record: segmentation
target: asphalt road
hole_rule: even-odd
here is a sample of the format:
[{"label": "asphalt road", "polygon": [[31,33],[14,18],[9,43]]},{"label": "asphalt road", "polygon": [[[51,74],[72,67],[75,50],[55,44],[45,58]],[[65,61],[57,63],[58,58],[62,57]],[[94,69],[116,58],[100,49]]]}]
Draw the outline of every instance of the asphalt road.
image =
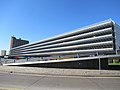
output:
[{"label": "asphalt road", "polygon": [[37,76],[29,75],[21,75],[10,73],[0,73],[0,90],[120,90],[120,77],[101,77],[103,78],[99,77],[84,77],[62,76],[45,76],[35,75]]}]

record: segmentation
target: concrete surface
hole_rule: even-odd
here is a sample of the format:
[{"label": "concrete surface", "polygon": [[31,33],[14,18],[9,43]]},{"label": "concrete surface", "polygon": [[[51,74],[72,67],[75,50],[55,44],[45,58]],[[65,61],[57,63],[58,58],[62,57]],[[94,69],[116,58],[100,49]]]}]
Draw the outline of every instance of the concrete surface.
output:
[{"label": "concrete surface", "polygon": [[68,76],[45,76],[35,75],[37,76],[31,75],[22,75],[10,73],[0,73],[0,90],[120,90],[120,77],[100,77],[102,78],[98,77],[84,77]]},{"label": "concrete surface", "polygon": [[19,67],[15,66],[17,67],[13,66],[0,66],[0,72],[7,72],[18,73],[27,74],[31,74],[46,75],[52,75],[67,76],[99,76],[97,77],[102,76],[115,76],[119,77],[120,75],[120,71],[110,70],[87,70],[83,69],[85,70],[81,69],[65,69],[51,68],[43,68],[29,67]]}]

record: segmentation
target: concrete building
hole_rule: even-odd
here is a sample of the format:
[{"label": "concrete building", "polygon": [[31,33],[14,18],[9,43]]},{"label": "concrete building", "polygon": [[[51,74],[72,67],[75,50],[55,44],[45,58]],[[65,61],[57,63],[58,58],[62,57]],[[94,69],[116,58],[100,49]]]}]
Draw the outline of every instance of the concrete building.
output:
[{"label": "concrete building", "polygon": [[0,55],[1,56],[5,56],[6,54],[6,50],[1,50]]},{"label": "concrete building", "polygon": [[[84,67],[86,66],[93,67],[96,65],[97,68],[98,66],[98,58],[99,56],[102,58],[101,56],[106,57],[104,56],[113,55],[117,55],[118,51],[119,49],[120,51],[120,26],[116,24],[112,19],[108,20],[98,23],[82,28],[76,30],[72,32],[63,34],[55,37],[50,38],[40,41],[29,44],[24,45],[16,47],[10,49],[10,55],[13,56],[37,56],[45,60],[50,61],[54,60],[55,62],[57,61],[58,63],[63,61],[66,60],[64,64],[57,65],[58,67],[62,66],[75,67],[80,67],[80,65]],[[103,64],[107,64],[107,62],[106,58],[100,62],[104,62],[101,64],[104,66]],[[82,61],[84,57],[85,58],[90,60],[92,61]],[[90,59],[97,57],[97,58],[93,60]],[[52,64],[48,66],[56,65],[52,63]],[[65,63],[69,63],[70,64],[65,64]],[[47,65],[43,65],[41,66],[45,66]],[[45,61],[44,64],[46,63]]]},{"label": "concrete building", "polygon": [[24,40],[20,39],[22,38],[16,39],[16,37],[12,36],[11,39],[10,45],[10,49],[15,47],[20,46],[26,44],[30,43],[28,42],[30,41]]}]

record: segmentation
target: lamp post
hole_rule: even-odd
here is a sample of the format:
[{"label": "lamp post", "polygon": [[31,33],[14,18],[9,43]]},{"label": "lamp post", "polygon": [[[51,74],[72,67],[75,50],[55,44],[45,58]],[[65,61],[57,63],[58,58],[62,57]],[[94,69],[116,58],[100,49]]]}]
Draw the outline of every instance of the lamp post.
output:
[{"label": "lamp post", "polygon": [[99,70],[101,70],[101,62],[98,51],[97,53],[98,58],[99,56]]}]

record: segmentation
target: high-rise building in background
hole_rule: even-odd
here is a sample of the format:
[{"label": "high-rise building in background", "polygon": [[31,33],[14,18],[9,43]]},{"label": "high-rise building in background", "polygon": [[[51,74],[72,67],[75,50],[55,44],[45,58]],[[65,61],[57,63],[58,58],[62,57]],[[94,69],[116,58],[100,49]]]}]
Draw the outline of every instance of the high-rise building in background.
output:
[{"label": "high-rise building in background", "polygon": [[23,45],[28,44],[29,44],[29,41],[27,40],[22,40],[21,38],[17,39],[15,39],[17,38],[13,36],[11,37],[10,48],[12,48]]},{"label": "high-rise building in background", "polygon": [[6,54],[6,50],[1,50],[0,55],[1,56],[5,56]]}]

